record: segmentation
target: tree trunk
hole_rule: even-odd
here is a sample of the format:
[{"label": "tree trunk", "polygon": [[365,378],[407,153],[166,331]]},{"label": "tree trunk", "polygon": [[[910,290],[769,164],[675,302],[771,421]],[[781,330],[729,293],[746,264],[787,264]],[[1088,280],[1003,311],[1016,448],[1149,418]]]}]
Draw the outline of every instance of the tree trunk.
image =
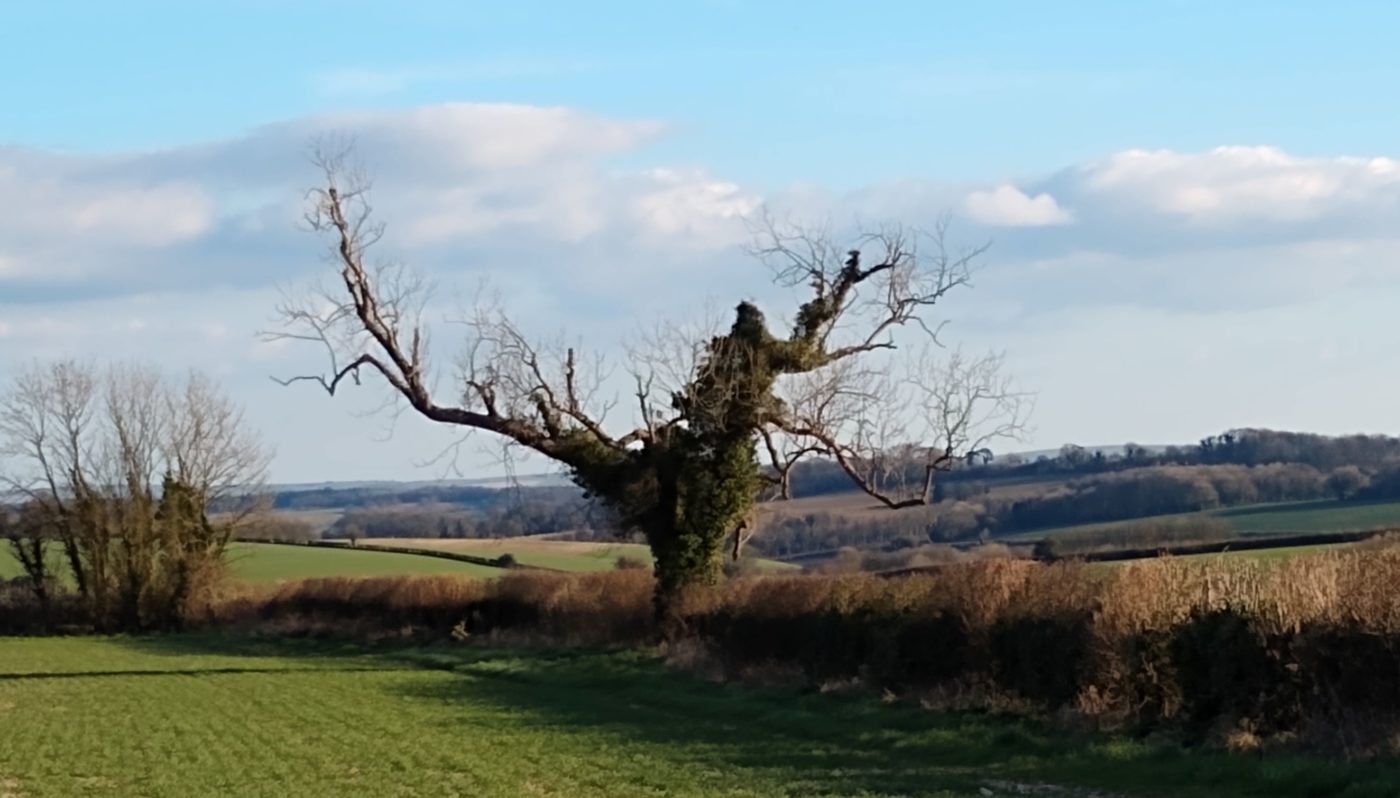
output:
[{"label": "tree trunk", "polygon": [[664,628],[672,619],[677,607],[677,600],[687,588],[713,586],[719,582],[722,572],[722,550],[729,531],[720,525],[711,530],[692,530],[690,534],[681,534],[674,528],[649,532],[647,539],[655,559],[656,584],[654,602],[657,620]]}]

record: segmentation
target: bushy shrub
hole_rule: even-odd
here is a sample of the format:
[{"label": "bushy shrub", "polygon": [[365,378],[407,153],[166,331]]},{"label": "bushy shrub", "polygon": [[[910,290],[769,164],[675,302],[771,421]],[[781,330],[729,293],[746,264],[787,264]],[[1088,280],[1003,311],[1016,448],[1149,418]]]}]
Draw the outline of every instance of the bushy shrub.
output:
[{"label": "bushy shrub", "polygon": [[205,625],[241,628],[265,628],[288,633],[369,636],[414,631],[430,636],[444,636],[458,626],[470,636],[516,633],[583,645],[648,640],[653,631],[650,601],[654,583],[649,572],[627,571],[572,575],[520,570],[489,581],[446,575],[402,577],[307,579],[270,588],[249,588],[237,591],[206,607],[200,619]]}]

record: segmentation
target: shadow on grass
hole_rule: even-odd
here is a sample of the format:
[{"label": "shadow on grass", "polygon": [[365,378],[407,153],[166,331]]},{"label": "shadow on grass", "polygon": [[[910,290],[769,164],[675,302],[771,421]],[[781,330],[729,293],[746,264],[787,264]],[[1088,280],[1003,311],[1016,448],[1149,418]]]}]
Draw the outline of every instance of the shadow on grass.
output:
[{"label": "shadow on grass", "polygon": [[411,698],[436,702],[495,705],[544,730],[574,730],[618,744],[642,742],[663,751],[674,761],[705,768],[748,773],[755,783],[785,783],[788,795],[919,795],[942,789],[971,793],[1013,753],[1036,757],[1051,752],[1044,739],[1007,722],[996,729],[959,718],[883,706],[867,698],[858,700],[787,689],[739,689],[710,684],[665,671],[642,655],[622,654],[537,661],[530,659],[481,660],[456,669],[467,678],[413,684],[404,693]]},{"label": "shadow on grass", "polygon": [[317,668],[294,667],[278,668],[257,668],[220,667],[152,670],[147,669],[44,672],[24,672],[0,673],[0,683],[11,681],[143,677],[240,675],[257,674],[277,675],[282,674],[387,672],[415,670],[413,668],[367,667]]},{"label": "shadow on grass", "polygon": [[[516,651],[462,646],[415,648],[373,647],[304,640],[283,641],[229,637],[174,636],[130,639],[123,642],[143,652],[162,655],[278,656],[321,663],[340,658],[451,672],[459,678],[403,681],[391,687],[407,699],[451,707],[496,707],[508,711],[513,722],[539,728],[543,734],[585,734],[613,744],[643,744],[662,759],[727,773],[750,773],[756,790],[765,784],[784,784],[786,795],[878,796],[923,795],[945,790],[977,796],[988,783],[1051,784],[1108,789],[1113,795],[1227,796],[1392,796],[1400,793],[1400,763],[1384,762],[1353,765],[1293,756],[1242,756],[1188,751],[1169,742],[1148,742],[1069,734],[1031,721],[971,714],[931,713],[906,704],[886,706],[867,696],[830,696],[810,690],[730,687],[708,683],[664,668],[641,652]],[[468,739],[483,728],[464,718],[443,723],[443,731]]]}]

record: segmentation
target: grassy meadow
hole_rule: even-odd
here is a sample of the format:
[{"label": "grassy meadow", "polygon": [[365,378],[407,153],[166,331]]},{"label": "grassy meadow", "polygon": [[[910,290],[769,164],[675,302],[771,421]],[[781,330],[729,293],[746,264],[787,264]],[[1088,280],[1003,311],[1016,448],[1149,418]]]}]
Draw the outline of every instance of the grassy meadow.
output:
[{"label": "grassy meadow", "polygon": [[[654,561],[649,548],[643,544],[549,540],[532,536],[523,537],[488,539],[404,539],[398,538],[366,539],[364,544],[443,551],[489,558],[495,558],[508,553],[523,565],[562,571],[582,573],[613,570],[623,558],[650,564]],[[773,571],[796,570],[798,566],[771,560],[755,559],[755,563],[760,569]]]},{"label": "grassy meadow", "polygon": [[1195,518],[1218,519],[1227,523],[1240,536],[1337,533],[1400,527],[1400,501],[1366,502],[1327,500],[1253,505],[1201,512],[1154,516],[1118,522],[1088,524],[1037,529],[1004,536],[1000,539],[1011,541],[1035,540],[1063,533],[1107,529],[1131,529],[1134,525],[1157,521]]},{"label": "grassy meadow", "polygon": [[[502,573],[501,569],[464,562],[405,554],[356,550],[351,548],[309,547],[251,543],[235,543],[230,548],[227,558],[230,574],[235,579],[251,582],[277,582],[308,578],[333,577],[366,577],[449,574],[483,578],[498,576]],[[23,571],[7,545],[0,545],[0,578],[13,578],[22,575]]]},{"label": "grassy meadow", "polygon": [[534,537],[483,539],[394,538],[365,539],[364,544],[443,551],[494,559],[508,553],[523,565],[569,572],[591,572],[613,570],[620,559],[626,558],[650,564],[654,561],[648,547],[642,544],[610,543],[547,540]]},{"label": "grassy meadow", "polygon": [[273,582],[322,577],[364,577],[447,574],[486,578],[499,576],[503,569],[440,558],[388,552],[357,550],[352,548],[310,547],[247,543],[234,543],[227,555],[232,578],[253,582]]},{"label": "grassy meadow", "polygon": [[996,796],[1070,787],[1058,794],[1134,796],[1392,796],[1400,786],[1400,767],[1389,764],[1344,765],[1299,758],[1188,753],[1164,743],[1070,736],[1031,722],[928,712],[906,704],[887,706],[860,696],[718,686],[664,668],[649,654],[526,653],[458,647],[392,651],[304,641],[258,641],[212,637],[9,639],[0,644],[0,795],[35,798],[93,795],[192,796],[663,796]]},{"label": "grassy meadow", "polygon": [[1213,515],[1228,522],[1241,534],[1276,534],[1294,532],[1304,533],[1354,531],[1388,527],[1400,527],[1400,501],[1360,502],[1326,500],[1318,501],[1255,506],[1214,511]]},{"label": "grassy meadow", "polygon": [[[253,543],[234,543],[228,553],[229,573],[236,580],[259,583],[281,582],[307,578],[413,576],[446,574],[491,579],[506,573],[503,569],[441,558],[343,547],[309,547]],[[509,553],[522,565],[576,573],[610,571],[624,557],[648,563],[653,561],[647,546],[636,544],[574,542],[519,538],[485,540],[392,539],[363,540],[366,545],[374,544],[394,547],[442,550],[490,558]],[[24,575],[7,544],[0,544],[0,580]],[[771,571],[798,570],[798,566],[767,560],[754,560],[759,569]]]}]

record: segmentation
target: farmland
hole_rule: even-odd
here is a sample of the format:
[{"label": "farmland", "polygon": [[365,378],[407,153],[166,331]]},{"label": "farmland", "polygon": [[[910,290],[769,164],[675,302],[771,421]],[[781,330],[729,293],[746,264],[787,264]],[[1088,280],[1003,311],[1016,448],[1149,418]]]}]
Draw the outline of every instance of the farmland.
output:
[{"label": "farmland", "polygon": [[[231,576],[236,579],[253,582],[273,582],[314,577],[358,577],[435,574],[453,574],[485,578],[496,576],[503,572],[499,569],[458,561],[407,554],[353,550],[349,548],[307,547],[249,543],[234,543],[226,556]],[[22,571],[7,545],[0,545],[0,578],[11,578],[21,575]]]},{"label": "farmland", "polygon": [[926,712],[910,706],[886,706],[865,698],[718,686],[662,669],[647,654],[526,654],[459,647],[390,651],[300,642],[250,642],[211,636],[137,639],[25,639],[0,642],[0,794],[40,798],[89,795],[206,796],[538,795],[543,796],[960,796],[1009,795],[1030,785],[1054,784],[1108,789],[1116,795],[1380,796],[1393,794],[1400,772],[1393,764],[1345,766],[1298,758],[1186,754],[1166,744],[1068,736],[1029,722]]},{"label": "farmland", "polygon": [[1336,532],[1400,526],[1400,501],[1361,502],[1316,501],[1246,507],[1215,511],[1214,515],[1230,523],[1240,534],[1273,534],[1285,532]]},{"label": "farmland", "polygon": [[237,543],[232,546],[228,556],[231,575],[236,579],[255,582],[272,582],[315,577],[360,577],[435,574],[453,574],[487,578],[500,575],[501,569],[459,561],[389,552],[360,551],[349,548],[287,546],[267,544]]},{"label": "farmland", "polygon": [[[410,554],[325,546],[308,547],[253,543],[235,543],[230,548],[227,558],[231,578],[249,582],[275,582],[307,578],[451,574],[493,579],[505,572],[501,569],[467,562]],[[397,547],[447,551],[490,558],[509,553],[522,565],[571,572],[611,571],[622,557],[649,563],[652,559],[646,546],[638,544],[591,543],[519,538],[491,540],[429,540],[395,539],[371,540],[364,543]],[[0,545],[0,580],[22,576],[22,569],[7,545]],[[766,570],[793,570],[796,566],[765,560],[754,560],[758,568]]]},{"label": "farmland", "polygon": [[[509,553],[520,565],[571,572],[591,572],[611,570],[623,559],[650,564],[654,560],[648,547],[642,544],[548,540],[536,537],[519,537],[496,539],[368,539],[366,544],[452,552],[493,559]],[[758,568],[766,570],[793,570],[798,566],[759,559],[754,561]]]},{"label": "farmland", "polygon": [[1139,524],[1167,519],[1218,519],[1227,523],[1240,536],[1296,534],[1323,534],[1400,527],[1400,502],[1351,502],[1326,500],[1255,505],[1202,512],[1155,516],[1107,524],[1088,524],[1032,530],[1004,536],[1006,540],[1028,541],[1064,533],[1114,528],[1129,530]]},{"label": "farmland", "polygon": [[625,558],[650,564],[652,559],[649,549],[642,544],[580,542],[548,540],[530,537],[497,539],[366,539],[365,544],[444,551],[494,559],[508,553],[521,565],[573,572],[589,572],[614,569],[618,560]]}]

